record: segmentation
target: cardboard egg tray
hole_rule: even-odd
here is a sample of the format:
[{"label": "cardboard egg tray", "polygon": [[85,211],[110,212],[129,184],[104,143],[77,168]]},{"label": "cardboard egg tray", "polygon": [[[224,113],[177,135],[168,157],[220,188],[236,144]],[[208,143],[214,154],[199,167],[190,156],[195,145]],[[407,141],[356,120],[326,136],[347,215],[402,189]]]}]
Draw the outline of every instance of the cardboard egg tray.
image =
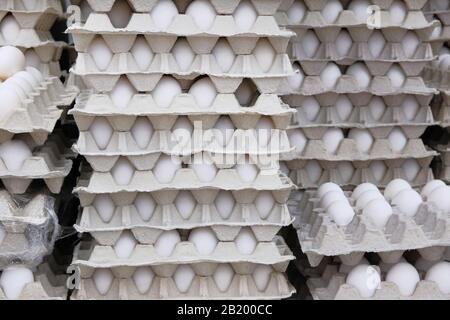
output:
[{"label": "cardboard egg tray", "polygon": [[447,182],[450,182],[450,150],[447,148],[443,148],[439,150],[440,156],[442,162],[440,167],[439,170],[439,179],[443,180]]},{"label": "cardboard egg tray", "polygon": [[314,198],[314,192],[305,192],[298,209],[291,213],[296,217],[293,224],[296,229],[302,249],[306,254],[312,266],[318,265],[324,256],[331,256],[348,254],[354,252],[380,252],[423,248],[434,246],[450,246],[450,224],[448,214],[440,211],[432,203],[424,202],[414,217],[409,217],[401,213],[397,207],[393,206],[393,213],[383,230],[377,227],[366,217],[361,214],[361,210],[355,210],[355,218],[348,226],[342,227],[337,226],[318,204],[318,199]]},{"label": "cardboard egg tray", "polygon": [[61,41],[55,41],[50,31],[30,29],[21,29],[16,37],[13,42],[8,42],[0,33],[0,45],[3,46],[8,45],[15,46],[22,50],[27,49],[34,48],[39,57],[42,59],[48,60],[49,58],[57,55],[67,44]]},{"label": "cardboard egg tray", "polygon": [[[328,266],[321,278],[314,278],[307,280],[307,285],[310,290],[312,295],[315,300],[363,300],[363,299],[356,288],[345,283],[346,274],[338,273],[337,266]],[[442,293],[436,283],[430,281],[422,280],[418,283],[416,288],[412,296],[402,296],[396,284],[392,282],[388,282],[383,280],[373,296],[365,299],[372,300],[450,300],[450,295]]]}]

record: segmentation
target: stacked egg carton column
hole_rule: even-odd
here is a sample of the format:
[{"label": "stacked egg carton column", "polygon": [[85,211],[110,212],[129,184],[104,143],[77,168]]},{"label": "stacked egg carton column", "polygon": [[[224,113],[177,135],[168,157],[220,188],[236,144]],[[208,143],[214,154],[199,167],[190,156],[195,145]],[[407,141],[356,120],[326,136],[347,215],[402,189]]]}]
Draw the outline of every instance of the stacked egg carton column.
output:
[{"label": "stacked egg carton column", "polygon": [[290,150],[286,130],[293,112],[275,93],[283,79],[292,72],[286,50],[292,32],[280,29],[273,16],[280,4],[276,1],[125,1],[92,1],[81,5],[90,7],[90,14],[69,28],[79,55],[73,71],[91,88],[81,93],[72,112],[80,130],[80,137],[75,147],[91,166],[84,168],[77,189],[83,209],[76,227],[84,236],[74,255],[73,263],[80,268],[81,282],[71,299],[277,299],[291,296],[294,291],[284,274],[292,255],[281,237],[276,236],[280,228],[291,223],[287,202],[293,183],[279,171],[279,154]]},{"label": "stacked egg carton column", "polygon": [[[430,164],[436,153],[426,148],[420,137],[428,127],[435,123],[429,104],[437,90],[427,87],[421,77],[421,73],[426,64],[434,58],[429,40],[436,23],[427,21],[421,9],[427,1],[310,1],[284,1],[278,16],[278,21],[296,32],[298,36],[292,41],[290,53],[298,75],[289,78],[283,88],[291,88],[283,100],[297,110],[297,115],[288,132],[291,144],[297,149],[286,156],[287,173],[302,191],[292,197],[290,211],[295,217],[294,226],[297,230],[301,246],[312,266],[318,266],[323,257],[339,254],[341,248],[337,245],[327,252],[322,251],[320,237],[333,228],[344,229],[354,223],[353,214],[330,217],[330,212],[326,211],[320,228],[314,230],[318,232],[313,248],[307,245],[304,232],[308,226],[301,217],[305,212],[301,205],[308,193],[325,183],[332,182],[346,190],[351,190],[362,183],[369,183],[383,189],[390,181],[402,178],[414,187],[422,186],[433,177]],[[382,246],[367,248],[368,252],[389,250]],[[370,4],[376,14],[368,17]],[[349,251],[366,251],[356,247]],[[363,235],[366,229],[358,229]]]}]

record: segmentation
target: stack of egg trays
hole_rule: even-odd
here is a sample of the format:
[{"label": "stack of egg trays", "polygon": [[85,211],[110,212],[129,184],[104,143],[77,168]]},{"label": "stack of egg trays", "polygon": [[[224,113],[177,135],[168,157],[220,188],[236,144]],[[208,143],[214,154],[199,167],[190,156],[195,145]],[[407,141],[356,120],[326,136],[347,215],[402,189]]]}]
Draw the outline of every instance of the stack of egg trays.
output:
[{"label": "stack of egg trays", "polygon": [[25,53],[29,50],[33,50],[36,55],[40,58],[41,62],[37,68],[45,75],[50,75],[61,76],[61,69],[59,63],[62,53],[67,44],[61,41],[55,41],[51,33],[51,29],[56,20],[64,18],[64,14],[61,2],[61,0],[37,0],[34,9],[28,11],[22,0],[0,0],[0,17],[3,19],[11,15],[17,22],[20,27],[19,35],[12,41],[8,41],[0,34],[0,46],[10,45],[18,48]]},{"label": "stack of egg trays", "polygon": [[[294,108],[298,107],[297,118],[292,121],[291,130],[301,128],[308,141],[302,152],[295,151],[285,156],[290,177],[301,189],[316,188],[323,183],[331,181],[343,186],[355,186],[363,182],[371,182],[378,186],[384,186],[393,179],[400,178],[408,180],[402,166],[407,159],[416,159],[422,170],[410,183],[414,186],[421,186],[433,176],[429,166],[436,153],[427,149],[420,138],[427,127],[435,123],[429,104],[437,90],[426,86],[420,75],[427,63],[434,59],[428,39],[436,24],[435,22],[427,22],[421,10],[426,1],[404,1],[409,11],[402,25],[394,25],[390,23],[388,10],[391,2],[386,0],[371,2],[381,8],[381,30],[387,41],[385,48],[378,59],[373,57],[368,48],[367,41],[373,31],[366,23],[359,20],[352,11],[344,10],[333,24],[326,23],[320,12],[327,1],[304,0],[307,10],[303,19],[298,25],[289,25],[286,12],[278,11],[278,21],[296,32],[298,40],[309,30],[313,29],[321,43],[314,58],[307,58],[298,44],[293,41],[291,56],[292,61],[298,64],[305,75],[302,85],[297,92],[288,92],[283,100]],[[347,138],[343,140],[335,154],[327,153],[321,138],[327,129],[332,127],[349,128],[367,128],[375,139],[367,155],[358,150],[354,140]],[[321,82],[319,75],[328,62],[334,62],[342,68],[359,61],[364,62],[373,77],[370,86],[365,89],[360,88],[355,78],[348,75],[342,75],[333,89],[326,88]],[[407,58],[398,44],[408,30],[413,30],[422,42],[413,58]],[[338,56],[335,46],[336,35],[345,28],[353,39],[354,43],[347,57]],[[340,95],[346,95],[355,107],[347,121],[342,121],[333,109],[334,104]],[[303,99],[313,96],[322,107],[315,121],[308,121],[301,107]],[[407,120],[399,106],[407,96],[414,96],[421,107],[414,120]],[[385,74],[393,64],[398,64],[407,76],[402,88],[394,88]],[[400,128],[408,140],[404,149],[399,152],[393,151],[387,139],[388,135],[395,128]],[[373,119],[367,106],[373,96],[381,97],[387,107],[385,113],[379,121]],[[311,161],[317,160],[322,170],[322,176],[316,181],[310,181],[305,167]],[[385,162],[386,175],[380,179],[375,178],[369,166],[375,159]],[[353,175],[343,176],[338,166],[343,164],[353,166]],[[285,83],[284,88],[290,87]]]},{"label": "stack of egg trays", "polygon": [[[79,55],[74,71],[91,89],[81,93],[71,113],[80,129],[80,139],[74,148],[85,157],[94,171],[85,170],[82,174],[76,191],[79,195],[83,209],[77,227],[80,232],[89,232],[95,240],[81,243],[74,254],[74,264],[80,267],[82,280],[79,289],[74,292],[71,299],[219,299],[276,299],[288,297],[295,291],[283,274],[293,256],[282,238],[276,236],[278,230],[292,222],[286,204],[294,184],[278,170],[278,161],[265,166],[255,160],[259,167],[259,174],[253,182],[243,182],[234,167],[236,159],[224,164],[221,155],[232,154],[245,158],[272,157],[291,150],[285,131],[293,112],[275,94],[283,78],[293,72],[285,51],[292,33],[279,28],[273,16],[279,5],[278,1],[251,1],[259,15],[252,29],[247,32],[239,32],[231,15],[240,2],[211,1],[218,14],[211,30],[201,32],[189,17],[183,14],[176,16],[167,31],[160,31],[152,22],[148,14],[155,2],[128,1],[134,12],[127,27],[119,30],[112,26],[107,14],[115,1],[88,1],[93,11],[85,22],[68,27]],[[193,152],[206,152],[216,163],[218,173],[211,183],[201,182],[191,168],[180,168],[170,183],[161,183],[153,176],[152,169],[162,154],[169,154],[172,148],[165,138],[178,117],[186,114],[191,121],[201,120],[206,130],[212,128],[219,115],[228,114],[237,128],[235,135],[240,139],[254,136],[254,127],[261,116],[271,117],[280,137],[279,149],[258,151],[244,146],[233,149],[216,145],[198,145],[180,158],[190,158]],[[201,109],[190,94],[183,94],[175,98],[171,106],[164,109],[156,105],[151,96],[152,90],[164,74],[170,74],[179,80],[191,80],[200,75],[207,75],[216,87],[218,94],[213,106],[208,110]],[[169,257],[158,256],[154,248],[155,241],[164,230],[189,230],[196,227],[211,227],[220,242],[212,254],[203,257],[190,242],[182,241]],[[185,36],[198,56],[189,72],[180,72],[176,64],[166,62],[171,48],[179,36]],[[101,35],[116,55],[106,72],[100,72],[90,61],[87,49],[93,37]],[[237,56],[232,73],[224,74],[219,72],[210,53],[218,39],[227,38]],[[143,34],[156,54],[152,64],[147,71],[137,70],[128,52],[139,34]],[[250,55],[259,38],[269,39],[278,55],[272,68],[268,73],[262,73]],[[134,96],[127,108],[120,110],[111,104],[108,94],[124,74],[138,92],[146,92]],[[138,116],[147,117],[156,131],[146,150],[138,147],[129,131]],[[103,150],[98,147],[88,132],[94,118],[105,117],[114,129],[108,146]],[[191,264],[197,275],[187,293],[180,293],[171,277],[179,264]],[[189,190],[199,203],[190,218],[182,219],[172,203],[180,190]],[[119,259],[114,252],[113,245],[124,230],[130,230],[139,242],[129,259]],[[237,203],[229,220],[224,220],[217,212],[213,201],[220,190],[232,191]],[[131,182],[125,186],[117,184],[110,171],[121,156],[127,158],[136,170]],[[131,277],[138,266],[150,266],[157,275],[146,295],[138,292]],[[226,292],[220,292],[211,276],[219,264],[230,263],[237,274]],[[151,194],[158,205],[150,221],[142,221],[133,203],[139,193]],[[91,278],[97,268],[110,268],[117,278],[105,296],[99,294]],[[244,80],[253,82],[260,95],[251,107],[239,106],[234,94]],[[250,228],[258,241],[255,251],[249,255],[239,253],[233,241],[242,228]],[[95,198],[108,193],[117,207],[110,222],[106,223],[100,218],[93,205]],[[252,202],[261,191],[271,191],[276,203],[268,218],[262,220]],[[272,265],[274,270],[266,290],[259,292],[252,279],[252,272],[257,265]],[[118,56],[126,57],[119,65]]]}]

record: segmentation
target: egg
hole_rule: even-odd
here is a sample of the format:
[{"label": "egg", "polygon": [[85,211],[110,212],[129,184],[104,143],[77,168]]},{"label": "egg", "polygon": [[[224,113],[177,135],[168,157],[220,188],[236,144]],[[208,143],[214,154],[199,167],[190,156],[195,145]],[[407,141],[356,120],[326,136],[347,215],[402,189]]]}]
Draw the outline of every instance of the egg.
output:
[{"label": "egg", "polygon": [[329,192],[333,191],[337,191],[343,193],[343,192],[340,186],[335,183],[331,182],[328,182],[323,184],[318,188],[317,193],[317,195],[320,200]]},{"label": "egg", "polygon": [[100,37],[96,37],[89,46],[88,51],[98,69],[101,71],[105,71],[108,67],[113,57],[113,53],[105,41]]},{"label": "egg", "polygon": [[34,283],[34,276],[31,270],[24,266],[17,265],[13,265],[5,268],[2,272],[0,278],[0,285],[7,299],[15,300],[19,298],[22,292],[28,284]]},{"label": "egg", "polygon": [[386,106],[382,98],[377,96],[374,96],[370,101],[368,105],[368,108],[370,113],[374,120],[379,121],[384,114],[386,109]]},{"label": "egg", "polygon": [[383,196],[379,190],[369,190],[360,195],[356,203],[356,207],[358,210],[362,210],[372,201],[378,199],[382,199],[384,200]]},{"label": "egg", "polygon": [[308,176],[310,182],[315,183],[317,183],[320,178],[321,178],[322,174],[322,168],[319,163],[315,160],[311,161],[308,161],[304,168]]},{"label": "egg", "polygon": [[158,83],[152,92],[152,96],[156,103],[159,107],[168,108],[172,103],[175,97],[182,93],[182,89],[178,81],[173,78],[169,76],[163,76]]},{"label": "egg", "polygon": [[384,191],[384,196],[386,200],[390,201],[398,194],[402,191],[411,189],[411,188],[410,184],[406,181],[402,179],[394,179],[388,183]]},{"label": "egg", "polygon": [[421,167],[417,161],[418,160],[412,159],[408,159],[403,163],[402,168],[406,178],[408,181],[412,181],[416,178],[418,174],[421,169]]},{"label": "egg", "polygon": [[[19,79],[13,76],[3,82],[0,87],[0,91],[1,97],[10,100],[8,103],[4,102],[2,103],[5,105],[4,110],[5,116],[8,117],[12,115],[16,111],[9,103],[10,102],[20,108],[23,100],[27,99],[29,95],[25,90],[22,85],[23,80]],[[13,101],[16,100],[18,101]]]},{"label": "egg", "polygon": [[373,177],[376,181],[377,182],[381,182],[385,176],[387,171],[387,168],[385,164],[382,160],[374,160],[376,161],[372,161],[369,165],[369,168],[371,172]]},{"label": "egg", "polygon": [[27,95],[34,91],[34,87],[38,85],[33,77],[28,72],[24,71],[19,71],[6,81],[11,80],[15,80],[18,85],[22,88]]},{"label": "egg", "polygon": [[254,164],[248,161],[248,159],[243,163],[239,163],[235,165],[235,169],[243,182],[250,183],[254,181],[258,175],[259,171],[257,166]]},{"label": "egg", "polygon": [[307,143],[307,139],[303,133],[301,129],[292,129],[287,132],[289,141],[291,146],[294,147],[296,152],[303,152],[304,149]]},{"label": "egg", "polygon": [[237,236],[234,241],[237,249],[241,254],[245,255],[249,255],[253,253],[257,245],[257,241],[253,233],[250,228],[242,228],[238,235]]},{"label": "egg", "polygon": [[179,192],[175,200],[174,204],[182,218],[185,219],[189,219],[193,212],[197,204],[197,202],[190,192],[185,190]]},{"label": "egg", "polygon": [[193,164],[191,164],[191,167],[201,182],[209,182],[213,181],[217,174],[218,170],[214,163],[213,162],[207,155],[203,155],[201,160],[194,160]]},{"label": "egg", "polygon": [[305,114],[308,121],[313,121],[316,119],[318,114],[320,110],[320,105],[317,100],[313,97],[306,97],[302,103],[301,108]]},{"label": "egg", "polygon": [[329,62],[322,71],[320,75],[320,77],[321,81],[326,88],[334,88],[342,74],[339,68],[336,64]]},{"label": "egg", "polygon": [[12,15],[8,15],[2,19],[0,23],[0,32],[3,37],[5,42],[11,44],[15,43],[16,42],[18,37],[21,30],[21,28],[19,24],[16,20]]},{"label": "egg", "polygon": [[350,116],[353,110],[353,106],[352,102],[348,99],[348,97],[344,95],[340,95],[336,101],[335,104],[336,111],[339,116],[341,120],[346,121]]},{"label": "egg", "polygon": [[426,274],[425,279],[426,281],[430,281],[434,282],[442,293],[446,294],[450,294],[450,262],[438,262],[430,268]]},{"label": "egg", "polygon": [[346,74],[352,76],[353,76],[360,88],[368,88],[371,82],[372,78],[369,71],[366,66],[363,62],[358,62],[356,63],[351,65],[347,70]]},{"label": "egg", "polygon": [[197,80],[191,87],[189,92],[194,98],[200,108],[206,109],[211,107],[217,95],[217,92],[215,87],[211,80],[207,77]]},{"label": "egg", "polygon": [[399,290],[401,295],[405,296],[409,296],[413,295],[417,285],[420,281],[420,276],[416,269],[410,264],[405,262],[402,262],[392,266],[386,276],[386,281],[391,282],[396,284]]},{"label": "egg", "polygon": [[267,265],[259,264],[254,270],[252,274],[255,284],[258,290],[258,291],[262,292],[266,291],[267,288],[271,277],[273,272],[273,268],[271,266]]},{"label": "egg", "polygon": [[191,148],[191,141],[192,135],[194,128],[190,120],[185,116],[180,116],[176,121],[172,128],[171,140],[177,144],[172,148],[172,152],[178,151],[177,149],[182,149],[179,151],[184,151],[188,148]]},{"label": "egg", "polygon": [[256,22],[258,15],[255,9],[250,1],[245,0],[240,2],[233,13],[233,17],[237,27],[241,31],[246,32],[250,30]]},{"label": "egg", "polygon": [[219,145],[223,147],[227,146],[234,134],[236,128],[231,120],[228,116],[221,116],[214,126],[214,135],[215,139]]},{"label": "egg", "polygon": [[30,74],[35,80],[38,85],[40,84],[40,82],[44,81],[44,78],[42,74],[38,69],[31,67],[27,67],[26,70],[26,72]]},{"label": "egg", "polygon": [[219,264],[213,275],[213,278],[216,284],[216,285],[220,292],[226,292],[229,288],[232,281],[234,277],[235,273],[232,267],[228,264]]},{"label": "egg", "polygon": [[231,191],[229,191],[221,190],[217,195],[215,200],[214,203],[217,211],[222,218],[226,220],[230,217],[234,209],[236,202]]},{"label": "egg", "polygon": [[356,144],[358,150],[363,153],[367,154],[370,150],[374,141],[373,137],[372,136],[368,130],[366,129],[365,129],[354,128],[349,131],[348,138],[354,140]]},{"label": "egg", "polygon": [[450,188],[447,186],[442,186],[434,189],[428,197],[427,200],[435,205],[438,209],[443,211],[445,213],[449,213],[450,211]]},{"label": "egg", "polygon": [[337,51],[340,57],[345,57],[348,55],[353,44],[353,41],[351,37],[347,31],[343,30],[338,34],[338,35],[335,42]]},{"label": "egg", "polygon": [[257,90],[255,86],[253,85],[251,81],[243,81],[235,93],[236,98],[241,106],[244,107],[248,107],[254,102],[254,98],[257,94]]},{"label": "egg", "polygon": [[113,133],[113,129],[107,119],[103,117],[97,117],[93,122],[90,127],[89,131],[93,138],[99,149],[102,150],[106,149],[110,141],[111,137]]},{"label": "egg", "polygon": [[441,34],[442,34],[442,30],[443,30],[441,25],[436,26],[433,30],[433,31],[430,36],[430,39],[435,39],[440,38]]},{"label": "egg", "polygon": [[416,215],[422,202],[422,198],[417,192],[412,189],[408,189],[400,192],[392,199],[392,204],[398,207],[400,211],[410,217],[412,217]]},{"label": "egg", "polygon": [[263,220],[267,219],[272,211],[275,205],[275,200],[272,194],[272,192],[268,191],[262,191],[260,192],[259,192],[254,202],[256,208],[260,216]]},{"label": "egg", "polygon": [[404,36],[402,39],[402,43],[403,49],[405,53],[408,58],[413,58],[416,52],[419,45],[420,45],[420,41],[416,34],[412,31],[408,31]]},{"label": "egg", "polygon": [[305,53],[307,58],[313,58],[315,55],[321,43],[319,39],[317,37],[314,31],[310,29],[301,37],[300,42],[301,46],[303,49]]},{"label": "egg", "polygon": [[331,154],[336,154],[341,143],[344,139],[343,131],[339,128],[329,128],[324,134],[322,138],[326,151]]},{"label": "egg", "polygon": [[4,83],[0,85],[0,115],[3,119],[7,119],[22,106],[22,102],[20,97],[17,91],[10,89],[13,87]]},{"label": "egg", "polygon": [[322,208],[326,210],[334,203],[338,201],[348,202],[347,198],[346,197],[343,193],[342,191],[338,191],[334,190],[336,191],[330,191],[325,194],[322,198],[320,202]]},{"label": "egg", "polygon": [[119,158],[114,166],[111,170],[111,173],[113,177],[117,184],[122,186],[127,185],[130,183],[133,177],[135,172],[135,168],[133,166],[127,159],[123,158]]},{"label": "egg", "polygon": [[127,1],[115,1],[114,4],[110,10],[108,14],[111,22],[114,27],[117,28],[125,28],[128,24],[131,17],[133,13]]},{"label": "egg", "polygon": [[438,68],[444,70],[448,70],[450,66],[450,54],[445,54],[442,56],[440,56],[438,62],[439,60]]},{"label": "egg", "polygon": [[290,75],[287,79],[289,86],[294,92],[299,91],[304,80],[305,76],[303,72],[298,64],[293,64],[293,68],[294,74]]},{"label": "egg", "polygon": [[144,117],[138,117],[130,131],[137,144],[140,149],[144,149],[147,148],[153,135],[154,130],[152,125],[148,118]]},{"label": "egg", "polygon": [[199,29],[203,31],[209,30],[212,27],[216,17],[216,12],[214,8],[208,0],[195,0],[190,3],[185,12],[186,15],[191,17]]},{"label": "egg", "polygon": [[189,235],[188,241],[194,244],[197,250],[200,255],[208,255],[212,254],[217,246],[218,242],[217,238],[214,232],[209,228],[198,228],[191,231]]},{"label": "egg", "polygon": [[147,41],[143,36],[138,36],[136,39],[134,44],[130,51],[136,62],[139,68],[143,71],[148,69],[154,57],[154,54]]},{"label": "egg", "polygon": [[188,71],[194,61],[196,55],[195,53],[188,42],[185,38],[179,38],[175,44],[172,49],[172,53],[180,69],[185,72]]},{"label": "egg", "polygon": [[110,269],[95,269],[95,270],[92,276],[93,280],[94,283],[99,293],[103,296],[107,294],[111,287],[112,283],[114,279],[114,276]]},{"label": "egg", "polygon": [[190,288],[195,277],[195,273],[191,266],[187,265],[179,265],[173,276],[174,282],[178,289],[181,293],[186,293],[189,289]]},{"label": "egg", "polygon": [[225,38],[221,38],[217,43],[214,48],[212,52],[215,58],[217,63],[221,69],[223,73],[228,73],[232,67],[235,61],[236,57],[236,56],[232,48],[228,42]]},{"label": "egg", "polygon": [[322,9],[321,14],[324,19],[327,23],[331,24],[335,22],[342,11],[344,10],[340,1],[338,0],[328,0],[324,8]]},{"label": "egg", "polygon": [[408,141],[407,138],[403,132],[400,128],[397,127],[392,130],[388,136],[388,140],[392,150],[395,152],[400,152],[405,148]]},{"label": "egg", "polygon": [[405,116],[406,120],[410,121],[414,120],[420,107],[418,101],[414,98],[416,97],[412,96],[408,95],[403,101],[401,105],[401,108]]},{"label": "egg", "polygon": [[357,186],[352,193],[352,199],[357,200],[361,197],[361,195],[369,191],[379,191],[377,187],[374,184],[370,183],[362,183]]},{"label": "egg", "polygon": [[138,195],[134,201],[134,207],[135,205],[137,211],[141,218],[145,221],[149,221],[153,215],[157,205],[155,201],[151,195],[144,193],[143,193],[138,194]]},{"label": "egg", "polygon": [[274,127],[274,123],[270,117],[261,117],[259,121],[257,123],[255,127],[257,138],[258,143],[260,147],[264,147],[268,146],[272,136],[272,133],[276,132]]},{"label": "egg", "polygon": [[24,54],[20,50],[15,47],[9,46],[0,47],[0,79],[3,81],[18,72],[25,69],[25,58]]},{"label": "egg", "polygon": [[130,231],[124,231],[116,242],[114,246],[114,250],[118,258],[125,259],[129,258],[132,255],[133,251],[137,244],[137,242],[133,235]]},{"label": "egg", "polygon": [[375,226],[381,229],[385,227],[389,219],[393,213],[392,207],[390,206],[388,202],[383,199],[376,199],[369,202],[363,209],[362,214],[370,219]]},{"label": "egg", "polygon": [[376,58],[380,57],[384,48],[386,44],[386,40],[381,31],[375,29],[369,38],[368,43],[369,50],[373,57]]},{"label": "egg", "polygon": [[265,73],[269,72],[274,62],[276,55],[276,53],[271,44],[266,38],[264,38],[259,40],[255,47],[253,51],[254,56],[262,70]]},{"label": "egg", "polygon": [[338,226],[346,226],[351,223],[355,215],[355,213],[353,209],[350,205],[347,200],[339,200],[341,201],[336,201],[329,205],[328,209],[326,211],[327,213]]},{"label": "egg", "polygon": [[350,2],[348,9],[348,10],[353,11],[353,12],[359,20],[361,22],[366,23],[368,20],[369,15],[368,13],[368,9],[370,5],[371,7],[371,2],[367,0],[354,0]]},{"label": "egg", "polygon": [[150,13],[152,19],[155,25],[161,30],[166,30],[172,23],[174,19],[178,14],[178,10],[175,4],[172,0],[158,0]]},{"label": "egg", "polygon": [[351,163],[349,162],[339,162],[338,164],[337,162],[336,168],[338,171],[344,183],[348,183],[353,177],[355,170],[355,169]]},{"label": "egg", "polygon": [[108,194],[99,194],[97,195],[96,195],[94,200],[92,204],[102,221],[106,223],[110,222],[114,214],[116,207],[116,206]]},{"label": "egg", "polygon": [[402,87],[405,82],[406,78],[406,77],[403,71],[400,66],[396,65],[394,65],[387,71],[387,76],[390,80],[393,87],[398,88]]},{"label": "egg", "polygon": [[381,282],[380,273],[373,267],[368,265],[362,264],[355,267],[351,270],[347,276],[346,280],[346,284],[350,285],[356,288],[362,298],[368,298],[372,297],[379,286]]},{"label": "egg", "polygon": [[446,185],[443,181],[439,180],[431,180],[423,187],[421,191],[421,195],[426,199],[433,193],[433,191],[440,187],[445,187]]},{"label": "egg", "polygon": [[391,24],[398,25],[402,24],[406,17],[407,9],[403,1],[398,0],[394,0],[396,1],[393,1],[389,8],[389,12]]},{"label": "egg", "polygon": [[33,156],[31,150],[25,142],[21,140],[9,140],[0,144],[0,157],[3,161],[7,169],[12,172],[19,171],[22,167],[27,159],[31,158]]},{"label": "egg", "polygon": [[31,49],[27,49],[24,54],[25,58],[25,64],[26,66],[30,66],[35,68],[39,68],[42,62],[40,58],[35,51],[36,50]]},{"label": "egg", "polygon": [[170,256],[173,252],[177,244],[181,242],[181,239],[179,233],[175,230],[171,230],[167,231],[164,231],[158,238],[154,245],[157,254],[162,257],[166,257]]},{"label": "egg", "polygon": [[155,274],[150,267],[138,267],[135,272],[134,272],[132,277],[137,289],[138,289],[139,293],[143,294],[147,293],[150,288],[152,283],[155,276]]},{"label": "egg", "polygon": [[289,24],[294,25],[300,24],[305,16],[307,9],[302,0],[295,0],[293,3],[286,12],[288,18]]},{"label": "egg", "polygon": [[135,88],[133,86],[129,81],[129,80],[124,77],[121,77],[114,88],[110,94],[111,99],[114,105],[115,106],[120,109],[123,109],[127,107],[131,100],[137,92]]}]

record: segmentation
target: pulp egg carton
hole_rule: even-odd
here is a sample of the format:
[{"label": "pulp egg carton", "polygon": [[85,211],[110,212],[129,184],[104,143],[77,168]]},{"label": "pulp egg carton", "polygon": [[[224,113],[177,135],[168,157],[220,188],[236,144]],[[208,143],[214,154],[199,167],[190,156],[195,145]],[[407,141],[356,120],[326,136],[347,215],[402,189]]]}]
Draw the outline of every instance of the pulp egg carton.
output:
[{"label": "pulp egg carton", "polygon": [[55,56],[55,52],[58,54],[67,44],[61,41],[55,41],[50,31],[39,30],[31,29],[21,29],[16,37],[12,41],[6,40],[0,32],[0,45],[3,46],[9,45],[18,47],[20,49],[24,50],[34,48],[32,49],[37,49],[36,52],[41,59],[48,59],[51,57]]},{"label": "pulp egg carton", "polygon": [[450,221],[447,213],[441,212],[431,203],[425,202],[421,204],[417,213],[414,217],[409,217],[401,212],[393,205],[393,214],[389,219],[385,227],[381,229],[373,224],[370,219],[361,214],[361,210],[355,210],[356,215],[350,224],[344,227],[339,227],[323,209],[318,203],[318,199],[314,197],[314,192],[305,192],[298,209],[293,214],[298,215],[292,224],[296,229],[301,246],[313,266],[318,265],[324,256],[331,256],[342,255],[354,252],[379,252],[414,249],[436,246],[450,246]]},{"label": "pulp egg carton", "polygon": [[436,115],[436,117],[439,122],[439,126],[446,128],[450,127],[450,91],[444,90],[445,91],[441,91],[440,97],[435,100],[435,104],[432,107],[432,109]]},{"label": "pulp egg carton", "polygon": [[326,268],[321,278],[312,278],[307,280],[307,284],[314,299],[317,300],[361,300],[365,299],[374,300],[450,300],[450,295],[444,293],[440,290],[435,282],[425,280],[421,280],[418,284],[414,292],[411,296],[403,296],[395,283],[382,280],[372,297],[368,298],[363,298],[355,287],[346,283],[346,275],[338,271],[338,267],[332,264]]},{"label": "pulp egg carton", "polygon": [[[315,189],[327,182],[333,182],[341,186],[357,186],[362,183],[368,182],[380,187],[384,187],[391,181],[398,178],[403,179],[409,182],[411,186],[423,186],[429,181],[433,179],[433,173],[430,164],[435,156],[431,155],[429,157],[414,159],[392,159],[380,160],[374,165],[374,161],[344,161],[308,160],[296,159],[285,162],[289,170],[288,176],[299,189]],[[413,177],[408,171],[408,167],[412,160],[415,161],[417,169]],[[312,168],[319,168],[319,176],[312,176],[311,172]],[[379,165],[382,169],[382,174],[381,178],[374,172]]]},{"label": "pulp egg carton", "polygon": [[440,69],[440,68],[432,65],[428,65],[424,70],[422,75],[427,84],[442,91],[446,91],[449,89],[450,85],[450,72],[447,70]]},{"label": "pulp egg carton", "polygon": [[440,150],[440,152],[442,163],[439,173],[439,178],[445,181],[449,182],[450,180],[450,150],[448,149],[444,149],[446,150]]}]

